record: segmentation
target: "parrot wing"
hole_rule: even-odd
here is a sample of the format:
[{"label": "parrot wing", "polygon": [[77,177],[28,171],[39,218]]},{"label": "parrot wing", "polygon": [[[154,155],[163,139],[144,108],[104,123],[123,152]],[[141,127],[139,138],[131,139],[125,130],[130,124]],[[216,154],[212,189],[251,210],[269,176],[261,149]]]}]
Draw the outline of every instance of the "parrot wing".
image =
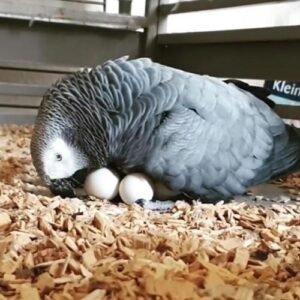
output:
[{"label": "parrot wing", "polygon": [[288,130],[284,123],[267,104],[256,96],[251,90],[238,82],[225,82],[213,77],[197,75],[154,63],[149,59],[144,58],[129,61],[122,59],[102,65],[108,79],[114,110],[110,115],[115,125],[113,129],[112,152],[121,161],[127,160],[128,165],[144,165],[146,171],[152,176],[160,179],[176,190],[214,197],[219,195],[228,196],[242,193],[249,187],[255,184],[270,180],[273,175],[278,174],[295,165],[299,155],[299,137]]}]

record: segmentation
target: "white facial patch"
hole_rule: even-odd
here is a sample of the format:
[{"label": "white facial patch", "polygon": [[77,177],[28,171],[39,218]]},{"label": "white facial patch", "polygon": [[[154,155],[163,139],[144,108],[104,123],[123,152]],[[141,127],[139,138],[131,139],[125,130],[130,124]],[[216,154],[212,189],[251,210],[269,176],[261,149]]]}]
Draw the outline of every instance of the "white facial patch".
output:
[{"label": "white facial patch", "polygon": [[78,149],[75,148],[66,143],[62,138],[57,138],[49,143],[47,148],[43,154],[42,159],[44,166],[45,173],[52,179],[57,179],[66,178],[71,176],[77,171],[85,167],[86,162],[83,156]]}]

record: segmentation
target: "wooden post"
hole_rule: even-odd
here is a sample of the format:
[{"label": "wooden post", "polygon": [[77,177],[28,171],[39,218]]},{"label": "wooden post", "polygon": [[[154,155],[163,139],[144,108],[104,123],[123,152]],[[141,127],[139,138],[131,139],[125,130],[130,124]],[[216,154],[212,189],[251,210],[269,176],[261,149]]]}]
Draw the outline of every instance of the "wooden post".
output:
[{"label": "wooden post", "polygon": [[160,0],[146,0],[146,9],[145,13],[147,20],[147,28],[146,26],[144,37],[145,35],[144,46],[144,52],[143,50],[144,56],[145,56],[149,57],[155,60],[155,59],[157,55],[157,46],[156,42],[158,33],[159,23],[158,25],[159,20],[158,11]]}]

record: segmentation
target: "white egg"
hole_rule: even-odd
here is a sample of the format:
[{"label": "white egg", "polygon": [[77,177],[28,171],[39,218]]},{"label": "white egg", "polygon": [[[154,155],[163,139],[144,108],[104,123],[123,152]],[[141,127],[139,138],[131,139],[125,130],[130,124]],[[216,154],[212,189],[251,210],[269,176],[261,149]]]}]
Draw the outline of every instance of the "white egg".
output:
[{"label": "white egg", "polygon": [[124,203],[128,204],[130,205],[134,203],[139,199],[151,200],[152,199],[154,194],[154,190],[152,181],[148,177],[143,174],[139,173],[133,173],[124,177],[121,181],[119,187],[119,194]]},{"label": "white egg", "polygon": [[90,195],[103,199],[111,200],[112,199],[118,194],[119,184],[120,180],[118,175],[114,172],[111,170],[107,168],[102,168],[95,171],[94,171],[88,175],[85,181],[84,188],[86,192]]}]

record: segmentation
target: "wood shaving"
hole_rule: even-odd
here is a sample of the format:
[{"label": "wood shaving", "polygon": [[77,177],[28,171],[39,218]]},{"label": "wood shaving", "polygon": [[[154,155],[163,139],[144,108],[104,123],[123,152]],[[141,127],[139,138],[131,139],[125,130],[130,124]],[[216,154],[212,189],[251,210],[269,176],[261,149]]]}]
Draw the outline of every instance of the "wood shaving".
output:
[{"label": "wood shaving", "polygon": [[[262,299],[300,299],[300,207],[296,199],[287,203],[272,203],[267,207],[243,202],[219,203],[215,205],[196,203],[193,207],[179,200],[173,212],[160,214],[135,206],[129,207],[124,204],[115,205],[103,200],[91,197],[84,202],[79,199],[64,199],[52,196],[48,190],[42,186],[31,163],[29,148],[32,127],[2,126],[0,130],[0,300],[27,299],[63,300],[74,299],[94,300],[159,299],[183,300],[198,299],[239,299],[243,300]],[[300,176],[295,174],[275,183],[292,190],[294,195],[300,195]]]}]

